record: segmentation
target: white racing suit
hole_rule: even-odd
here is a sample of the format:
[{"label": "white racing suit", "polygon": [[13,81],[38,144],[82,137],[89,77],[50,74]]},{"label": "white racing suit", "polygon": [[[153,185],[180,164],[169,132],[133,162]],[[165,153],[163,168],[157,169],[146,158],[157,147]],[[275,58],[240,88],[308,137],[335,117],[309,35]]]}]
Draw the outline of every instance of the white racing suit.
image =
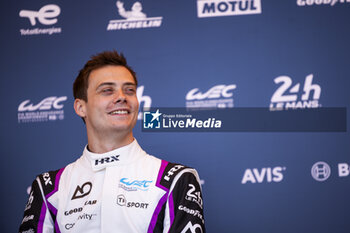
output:
[{"label": "white racing suit", "polygon": [[125,233],[167,232],[178,233],[205,233],[201,188],[197,172],[193,169],[179,164],[173,164],[146,154],[134,139],[131,144],[103,154],[95,154],[85,148],[83,154],[78,160],[59,170],[46,173],[39,175],[33,183],[28,202],[25,208],[24,216],[19,231],[23,233],[50,232],[108,233],[112,232]]}]

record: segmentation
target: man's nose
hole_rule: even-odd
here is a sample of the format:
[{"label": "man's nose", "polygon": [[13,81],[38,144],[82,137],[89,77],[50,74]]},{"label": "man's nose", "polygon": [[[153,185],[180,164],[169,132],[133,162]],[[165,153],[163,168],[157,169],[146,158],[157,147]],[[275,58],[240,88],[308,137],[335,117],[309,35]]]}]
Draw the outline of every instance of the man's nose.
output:
[{"label": "man's nose", "polygon": [[113,102],[116,103],[121,103],[126,102],[126,97],[125,93],[121,90],[117,90],[114,94],[114,97]]}]

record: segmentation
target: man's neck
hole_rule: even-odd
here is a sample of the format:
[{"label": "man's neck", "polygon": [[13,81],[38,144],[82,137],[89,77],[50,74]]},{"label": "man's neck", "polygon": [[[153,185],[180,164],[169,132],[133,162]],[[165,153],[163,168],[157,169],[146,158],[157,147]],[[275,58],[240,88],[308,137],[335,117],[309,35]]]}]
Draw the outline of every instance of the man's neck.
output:
[{"label": "man's neck", "polygon": [[100,136],[94,135],[89,135],[88,133],[88,147],[91,152],[100,154],[108,152],[119,148],[127,145],[133,142],[134,138],[132,132],[131,133],[127,135],[123,135],[117,134],[107,136],[107,135]]}]

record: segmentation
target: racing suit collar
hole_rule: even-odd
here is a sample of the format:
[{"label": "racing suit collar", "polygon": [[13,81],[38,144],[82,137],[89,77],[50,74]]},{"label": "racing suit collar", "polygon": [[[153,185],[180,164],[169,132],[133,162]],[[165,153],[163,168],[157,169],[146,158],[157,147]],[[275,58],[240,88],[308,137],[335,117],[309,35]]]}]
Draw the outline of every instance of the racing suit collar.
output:
[{"label": "racing suit collar", "polygon": [[127,145],[105,153],[100,154],[94,153],[88,150],[86,145],[83,153],[83,157],[87,158],[87,159],[90,163],[93,171],[98,171],[111,166],[119,166],[131,163],[144,154],[139,152],[143,152],[136,139],[134,139],[133,142]]}]

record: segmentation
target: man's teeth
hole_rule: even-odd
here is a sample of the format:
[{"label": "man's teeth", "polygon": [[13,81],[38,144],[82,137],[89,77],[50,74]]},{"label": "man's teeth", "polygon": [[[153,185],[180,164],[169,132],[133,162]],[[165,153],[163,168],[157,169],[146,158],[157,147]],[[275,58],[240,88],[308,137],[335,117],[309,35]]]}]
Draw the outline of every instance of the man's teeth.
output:
[{"label": "man's teeth", "polygon": [[118,111],[114,111],[110,113],[114,115],[115,114],[128,114],[128,111],[124,110],[116,110]]}]

